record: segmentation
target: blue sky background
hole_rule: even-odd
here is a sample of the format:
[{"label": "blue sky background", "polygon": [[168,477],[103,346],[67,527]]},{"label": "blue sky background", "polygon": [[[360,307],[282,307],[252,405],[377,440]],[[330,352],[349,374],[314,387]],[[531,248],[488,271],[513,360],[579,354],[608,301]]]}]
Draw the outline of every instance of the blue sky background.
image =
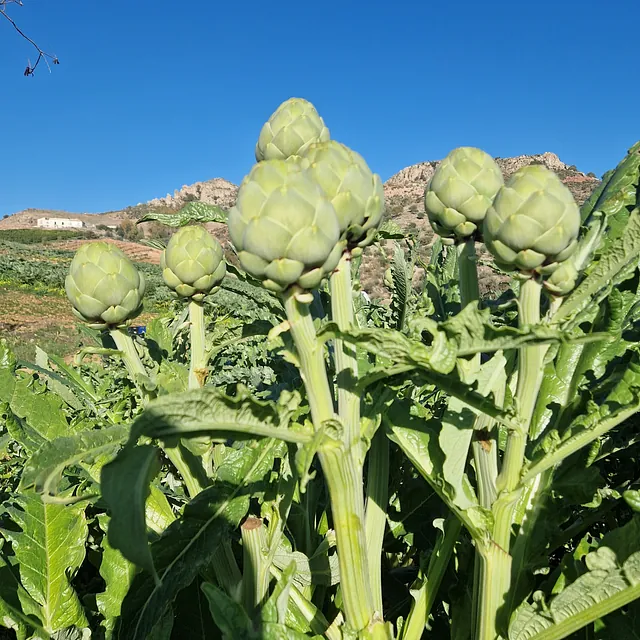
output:
[{"label": "blue sky background", "polygon": [[50,74],[42,64],[32,78],[21,75],[28,59],[36,60],[30,47],[0,18],[0,77],[1,125],[0,216],[32,206],[88,213],[113,210],[161,196],[185,184],[221,176],[237,184],[254,163],[253,150],[261,125],[282,101],[294,95],[313,101],[336,139],[359,151],[384,180],[407,165],[441,158],[457,145],[475,145],[498,157],[554,151],[565,162],[599,175],[616,164],[640,135],[637,28],[640,23],[640,1],[626,0],[606,3],[587,0],[490,1],[323,0],[319,2],[247,0],[240,2],[142,0],[103,2],[95,0],[24,0],[25,7],[9,7],[9,12],[42,48],[56,54],[62,63]]}]

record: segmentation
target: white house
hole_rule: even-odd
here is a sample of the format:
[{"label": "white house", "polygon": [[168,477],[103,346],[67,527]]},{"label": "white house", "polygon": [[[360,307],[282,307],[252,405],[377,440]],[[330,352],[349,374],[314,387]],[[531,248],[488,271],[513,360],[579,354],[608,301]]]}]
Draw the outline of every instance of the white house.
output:
[{"label": "white house", "polygon": [[45,228],[81,228],[84,226],[81,220],[62,218],[43,218],[37,218],[37,226]]}]

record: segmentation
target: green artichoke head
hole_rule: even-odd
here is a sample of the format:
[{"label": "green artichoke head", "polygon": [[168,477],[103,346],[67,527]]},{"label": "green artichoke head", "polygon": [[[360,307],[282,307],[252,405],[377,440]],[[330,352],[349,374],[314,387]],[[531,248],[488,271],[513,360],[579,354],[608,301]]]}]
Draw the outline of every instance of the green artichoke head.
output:
[{"label": "green artichoke head", "polygon": [[140,314],[145,287],[144,277],[122,251],[113,244],[105,242],[95,242],[82,245],[77,251],[71,263],[65,282],[67,296],[73,306],[75,315],[95,328],[123,325]]},{"label": "green artichoke head", "polygon": [[339,142],[331,140],[310,145],[304,156],[309,162],[308,172],[313,180],[321,187],[331,201],[338,217],[341,232],[346,238],[350,248],[362,248],[370,244],[373,240],[384,213],[384,194],[382,182],[378,175],[372,173],[362,156]]},{"label": "green artichoke head", "polygon": [[485,218],[483,230],[484,240],[488,249],[494,256],[497,264],[507,270],[519,270],[526,274],[534,272],[544,275],[550,274],[575,253],[580,227],[580,214],[578,206],[569,190],[554,172],[541,165],[528,165],[515,172],[497,194]]},{"label": "green artichoke head", "polygon": [[331,134],[313,105],[309,101],[299,98],[290,98],[281,104],[262,127],[255,150],[255,154],[257,162],[273,159],[284,159],[296,155],[302,155],[312,143],[329,140]]},{"label": "green artichoke head", "polygon": [[425,209],[432,227],[437,234],[451,243],[457,240],[463,240],[472,236],[478,231],[495,196],[504,183],[502,172],[491,156],[485,152],[475,147],[459,147],[450,152],[439,164],[426,188],[424,199]]},{"label": "green artichoke head", "polygon": [[164,281],[175,293],[178,297],[189,298],[200,301],[222,281],[226,273],[226,265],[221,245],[205,228],[199,225],[183,227],[173,235],[162,254],[160,263]]},{"label": "green artichoke head", "polygon": [[235,205],[229,212],[228,221],[229,232],[243,269],[263,282],[264,286],[273,291],[280,292],[295,284],[304,289],[315,289],[338,264],[346,243],[341,236],[339,220],[333,205],[320,186],[312,180],[308,172],[308,160],[293,155],[286,160],[267,160],[257,163],[241,183]]}]

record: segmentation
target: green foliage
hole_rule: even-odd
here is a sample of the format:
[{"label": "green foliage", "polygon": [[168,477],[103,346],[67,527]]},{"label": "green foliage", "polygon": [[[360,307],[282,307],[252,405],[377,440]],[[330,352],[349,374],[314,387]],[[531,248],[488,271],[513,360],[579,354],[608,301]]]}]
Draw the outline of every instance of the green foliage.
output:
[{"label": "green foliage", "polygon": [[33,228],[27,229],[6,229],[0,230],[0,241],[12,242],[26,245],[35,244],[39,244],[84,238],[87,237],[87,231],[79,230],[47,229]]}]

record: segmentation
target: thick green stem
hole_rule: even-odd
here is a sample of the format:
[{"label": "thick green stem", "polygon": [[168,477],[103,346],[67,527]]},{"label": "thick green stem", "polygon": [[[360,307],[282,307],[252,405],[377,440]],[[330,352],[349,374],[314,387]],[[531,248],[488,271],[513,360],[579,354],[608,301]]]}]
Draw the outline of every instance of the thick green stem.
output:
[{"label": "thick green stem", "polygon": [[[344,426],[344,440],[348,450],[360,441],[360,396],[352,389],[358,377],[358,365],[355,347],[337,338],[334,343],[337,384],[338,411]],[[343,255],[337,268],[330,278],[332,319],[338,326],[340,330],[348,330],[354,326],[353,296],[351,274],[351,256],[348,252]]]},{"label": "thick green stem", "polygon": [[480,559],[479,596],[477,600],[477,610],[475,615],[476,625],[475,640],[495,640],[500,637],[497,630],[498,626],[497,616],[504,604],[505,594],[509,588],[511,557],[506,551],[494,542],[490,541],[479,547],[477,555]]},{"label": "thick green stem", "polygon": [[192,300],[189,303],[190,335],[190,356],[189,389],[196,389],[202,387],[206,376],[207,361],[205,347],[205,332],[204,309],[203,303]]},{"label": "thick green stem", "polygon": [[457,245],[460,295],[461,295],[461,307],[463,308],[471,302],[479,300],[479,288],[477,272],[477,260],[475,244],[475,240],[471,238]]},{"label": "thick green stem", "polygon": [[243,545],[243,568],[242,589],[243,601],[246,611],[251,615],[263,604],[267,597],[270,577],[269,564],[266,560],[267,556],[267,545],[265,528],[261,519],[250,515],[241,526],[241,533]]},{"label": "thick green stem", "polygon": [[117,349],[121,352],[123,362],[132,381],[141,394],[145,404],[156,395],[146,389],[143,382],[148,376],[147,372],[139,356],[132,338],[129,334],[126,328],[110,328],[109,332],[116,345]]},{"label": "thick green stem", "polygon": [[[343,443],[321,445],[318,453],[329,492],[341,577],[341,588],[347,624],[358,631],[365,629],[373,618],[374,610],[369,580],[364,523],[364,503],[362,481],[358,463],[353,458],[350,451],[345,451]],[[318,432],[335,416],[332,398],[323,355],[323,345],[318,341],[308,305],[298,299],[299,291],[291,290],[283,298],[292,337],[295,344],[300,366],[300,371],[307,393],[314,427]]]},{"label": "thick green stem", "polygon": [[[499,498],[493,503],[494,526],[491,542],[479,545],[478,550],[481,558],[480,575],[480,591],[478,602],[476,640],[493,640],[498,637],[499,629],[505,629],[508,613],[505,609],[505,599],[511,584],[512,558],[510,554],[512,529],[515,511],[520,493],[520,481],[525,459],[525,452],[528,431],[542,378],[545,347],[537,345],[523,348],[519,351],[518,377],[515,402],[518,412],[518,427],[508,434],[503,466],[496,484]],[[523,283],[520,289],[519,326],[524,327],[540,323],[540,306],[541,284],[533,277]]]},{"label": "thick green stem", "polygon": [[[543,375],[543,361],[546,350],[545,345],[536,345],[522,348],[519,352],[518,375],[516,394],[516,404],[520,423],[519,428],[510,432],[508,436],[503,467],[498,480],[498,490],[510,492],[516,489],[519,483],[523,465],[528,431]],[[519,326],[523,328],[540,323],[540,305],[541,283],[534,278],[530,278],[523,283],[520,289],[519,320]]]},{"label": "thick green stem", "polygon": [[[495,483],[498,475],[497,456],[497,444],[495,436],[495,421],[485,415],[481,415],[477,418],[475,427],[476,433],[482,432],[483,439],[474,438],[471,445],[475,465],[478,488],[478,494],[481,506],[490,509],[496,497]],[[462,310],[470,303],[479,301],[479,289],[477,269],[477,259],[474,239],[470,239],[457,245],[459,282]],[[481,355],[477,354],[474,358],[479,369]]]},{"label": "thick green stem", "polygon": [[369,454],[367,477],[365,534],[367,543],[367,552],[369,568],[369,577],[375,610],[381,615],[383,610],[381,573],[382,569],[382,555],[383,541],[386,523],[386,513],[388,501],[389,459],[389,444],[386,435],[382,429],[378,429],[373,439]]}]

